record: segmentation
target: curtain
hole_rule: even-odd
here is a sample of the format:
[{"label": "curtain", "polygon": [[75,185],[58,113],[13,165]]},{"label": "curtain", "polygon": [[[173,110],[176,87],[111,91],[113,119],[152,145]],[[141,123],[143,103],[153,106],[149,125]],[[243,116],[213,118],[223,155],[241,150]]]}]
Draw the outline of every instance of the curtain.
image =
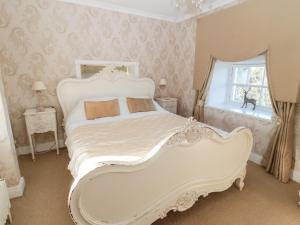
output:
[{"label": "curtain", "polygon": [[266,171],[273,174],[276,178],[282,182],[286,183],[289,181],[292,169],[293,163],[293,156],[294,148],[293,150],[294,130],[294,121],[295,103],[283,102],[277,101],[273,101],[273,110],[278,118],[278,127],[270,147],[267,153],[265,154],[263,163],[266,167]]},{"label": "curtain", "polygon": [[204,122],[204,108],[205,102],[207,95],[212,75],[211,74],[213,68],[215,63],[215,61],[213,57],[211,57],[210,60],[210,65],[208,70],[206,74],[205,75],[205,79],[202,86],[196,93],[196,98],[194,106],[194,110],[193,114],[194,118],[201,122]]},{"label": "curtain", "polygon": [[269,89],[269,91],[273,109],[273,112],[277,118],[276,120],[278,126],[268,151],[264,154],[263,164],[266,168],[266,171],[274,175],[279,181],[286,183],[289,181],[292,169],[293,164],[294,142],[294,118],[295,108],[296,104],[294,103],[279,101],[275,100],[272,89],[273,87],[270,82],[269,63],[269,52],[268,50],[266,56],[267,62],[267,66],[266,64]]}]

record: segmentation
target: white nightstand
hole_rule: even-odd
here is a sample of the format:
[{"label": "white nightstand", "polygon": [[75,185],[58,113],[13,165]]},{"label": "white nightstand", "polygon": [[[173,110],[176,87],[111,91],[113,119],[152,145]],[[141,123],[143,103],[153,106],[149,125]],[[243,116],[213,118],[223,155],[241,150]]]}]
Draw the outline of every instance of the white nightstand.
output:
[{"label": "white nightstand", "polygon": [[32,159],[35,160],[35,152],[34,147],[35,143],[34,136],[32,139],[32,135],[36,133],[43,133],[51,131],[53,131],[56,145],[57,154],[59,154],[58,140],[57,133],[57,128],[56,111],[55,109],[50,107],[51,108],[45,108],[45,110],[41,112],[39,112],[35,109],[27,109],[24,114],[26,123],[26,127],[29,140],[32,154]]},{"label": "white nightstand", "polygon": [[157,101],[159,105],[168,111],[175,114],[177,113],[177,102],[178,102],[177,98],[167,97],[162,97],[154,99]]},{"label": "white nightstand", "polygon": [[12,219],[10,211],[10,206],[11,208],[9,197],[7,188],[6,184],[4,180],[0,179],[0,224],[6,224],[7,219],[9,219],[10,224],[12,223]]}]

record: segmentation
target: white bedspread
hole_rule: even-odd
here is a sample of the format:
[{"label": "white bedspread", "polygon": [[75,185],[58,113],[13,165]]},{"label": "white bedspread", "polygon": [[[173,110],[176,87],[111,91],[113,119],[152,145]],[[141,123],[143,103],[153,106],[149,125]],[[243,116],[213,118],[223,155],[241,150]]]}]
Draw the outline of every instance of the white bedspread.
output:
[{"label": "white bedspread", "polygon": [[175,132],[187,122],[187,119],[167,112],[155,112],[157,113],[141,114],[137,114],[132,118],[119,118],[114,121],[110,120],[98,121],[93,124],[87,124],[79,126],[70,131],[66,142],[71,160],[69,165],[69,169],[74,177],[79,175],[83,175],[92,169],[108,161],[135,161],[140,159],[152,150],[162,139]]}]

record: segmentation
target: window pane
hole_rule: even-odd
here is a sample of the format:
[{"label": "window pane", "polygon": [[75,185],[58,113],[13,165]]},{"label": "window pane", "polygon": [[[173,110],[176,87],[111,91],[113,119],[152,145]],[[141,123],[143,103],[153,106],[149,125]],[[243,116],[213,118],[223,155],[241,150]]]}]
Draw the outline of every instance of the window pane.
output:
[{"label": "window pane", "polygon": [[232,97],[232,101],[238,103],[243,103],[243,88],[240,86],[234,85],[233,88]]},{"label": "window pane", "polygon": [[272,107],[271,102],[271,101],[268,89],[267,88],[263,88],[262,93],[262,99],[261,106],[268,107]]},{"label": "window pane", "polygon": [[249,84],[256,85],[261,85],[263,84],[264,72],[264,67],[250,67],[249,76],[250,76],[249,79]]},{"label": "window pane", "polygon": [[234,69],[234,83],[243,84],[247,84],[248,82],[248,74],[249,68],[247,67],[242,67],[237,66],[233,67]]},{"label": "window pane", "polygon": [[262,89],[259,87],[251,87],[250,90],[248,89],[246,90],[249,90],[248,95],[247,93],[247,98],[254,99],[256,100],[256,104],[258,105],[260,104],[259,100],[260,102],[260,98]]},{"label": "window pane", "polygon": [[264,80],[264,84],[262,85],[267,86],[268,86],[268,80],[267,75],[266,73]]}]

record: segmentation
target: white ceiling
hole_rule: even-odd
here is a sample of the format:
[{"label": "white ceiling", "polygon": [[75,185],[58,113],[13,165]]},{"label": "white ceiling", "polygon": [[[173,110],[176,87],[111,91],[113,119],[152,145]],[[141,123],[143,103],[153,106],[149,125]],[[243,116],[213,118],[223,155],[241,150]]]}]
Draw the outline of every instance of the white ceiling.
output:
[{"label": "white ceiling", "polygon": [[227,7],[228,7],[242,2],[246,0],[204,0],[203,7],[199,10],[194,7],[191,2],[193,0],[185,0],[186,3],[184,7],[178,8],[175,7],[175,0],[63,0],[61,1],[74,3],[83,5],[87,5],[106,9],[116,11],[132,14],[153,18],[165,20],[175,22],[179,22],[192,17],[195,16],[208,13]]}]

